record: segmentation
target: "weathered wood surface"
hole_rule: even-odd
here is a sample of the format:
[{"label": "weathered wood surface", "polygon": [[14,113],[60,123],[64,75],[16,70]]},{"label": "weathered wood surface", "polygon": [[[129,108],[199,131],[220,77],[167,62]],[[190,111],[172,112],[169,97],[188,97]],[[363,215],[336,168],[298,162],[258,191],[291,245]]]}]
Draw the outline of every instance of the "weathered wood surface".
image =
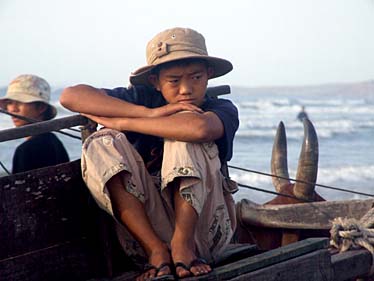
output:
[{"label": "weathered wood surface", "polygon": [[[366,250],[351,250],[349,251],[332,255],[331,259],[334,276],[333,280],[339,281],[342,280],[348,280],[353,279],[359,277],[366,277],[368,274],[373,261],[372,260],[372,256],[370,252]],[[371,276],[370,280],[374,280],[374,276]]]},{"label": "weathered wood surface", "polygon": [[3,130],[0,131],[0,142],[8,141],[9,140],[21,138],[29,136],[32,136],[52,131],[57,131],[66,128],[75,127],[73,126],[83,125],[87,124],[88,120],[87,118],[81,115],[75,115],[62,118],[45,121],[40,122],[27,125],[20,127]]},{"label": "weathered wood surface", "polygon": [[206,94],[211,97],[217,97],[221,95],[225,95],[230,93],[231,91],[230,86],[228,85],[219,85],[221,86],[209,87],[207,89]]},{"label": "weathered wood surface", "polygon": [[[257,246],[249,244],[230,244],[224,253],[219,257],[215,261],[213,266],[214,268],[220,266],[224,264],[233,263],[242,259],[258,254]],[[142,273],[139,271],[129,271],[121,274],[115,277],[109,278],[98,278],[92,279],[89,281],[129,281],[133,280]]]},{"label": "weathered wood surface", "polygon": [[301,229],[330,229],[332,220],[337,217],[346,217],[359,219],[373,207],[374,203],[374,199],[358,200],[333,201],[306,203],[287,205],[260,205],[246,199],[244,199],[237,204],[237,215],[242,224],[246,224],[259,227],[278,228]]},{"label": "weathered wood surface", "polygon": [[91,249],[91,243],[82,239],[70,243],[60,244],[52,246],[39,250],[29,252],[10,258],[0,260],[0,280],[5,281],[22,281],[59,280],[85,280],[95,274],[95,275],[99,274],[91,263],[93,263],[96,255],[95,251]]},{"label": "weathered wood surface", "polygon": [[229,280],[234,281],[245,281],[249,280],[254,281],[270,281],[268,280],[287,281],[295,280],[299,281],[303,280],[318,281],[323,281],[332,280],[332,276],[330,260],[330,256],[328,250],[324,249],[325,250],[319,250],[291,259],[273,265],[268,267],[237,276]]},{"label": "weathered wood surface", "polygon": [[250,272],[276,264],[297,257],[301,256],[314,251],[327,248],[328,244],[328,238],[311,238],[306,240],[301,241],[279,248],[265,252],[261,254],[243,259],[232,264],[225,265],[217,268],[209,274],[196,278],[188,278],[184,280],[229,280]]},{"label": "weathered wood surface", "polygon": [[226,249],[214,262],[214,267],[229,263],[232,263],[244,258],[252,256],[256,254],[259,252],[256,245],[250,244],[229,244]]},{"label": "weathered wood surface", "polygon": [[271,266],[231,279],[233,281],[240,281],[244,280],[259,281],[278,280],[276,281],[287,280],[321,280],[325,281],[330,280],[338,281],[351,280],[374,280],[373,276],[368,276],[372,260],[372,256],[368,250],[354,250],[342,253],[331,255],[328,250],[319,250],[314,252]]},{"label": "weathered wood surface", "polygon": [[103,268],[99,252],[99,242],[94,215],[97,208],[91,200],[87,190],[81,178],[79,161],[73,162],[0,178],[0,280],[80,280],[102,274]]},{"label": "weathered wood surface", "polygon": [[[183,280],[188,281],[200,280],[201,281],[216,281],[220,280],[243,281],[247,280],[256,281],[265,281],[272,280],[283,281],[290,280],[331,281],[355,280],[359,277],[363,277],[367,280],[373,280],[372,277],[367,278],[371,263],[371,254],[366,250],[355,250],[332,255],[327,248],[328,242],[328,238],[313,238],[294,243],[287,246],[249,257],[221,266],[215,266],[213,272],[205,276],[184,278]],[[139,274],[139,272],[131,271],[112,278],[91,279],[91,281],[127,281],[134,280]]]},{"label": "weathered wood surface", "polygon": [[[272,265],[278,264],[290,260],[292,260],[290,267],[297,268],[301,262],[294,258],[303,257],[309,253],[319,252],[317,256],[324,261],[330,261],[328,251],[326,249],[328,245],[328,239],[324,238],[312,238],[306,240],[291,244],[284,247],[249,257],[244,258],[228,264],[216,267],[212,272],[204,276],[184,278],[185,281],[200,280],[234,280],[239,276],[245,276],[251,272],[253,272],[262,268],[272,268]],[[95,281],[128,281],[133,280],[140,273],[133,272],[129,272],[111,279],[95,279]],[[306,260],[315,260],[315,255],[305,257]],[[325,266],[318,265],[322,267],[318,268],[323,273],[325,270]],[[253,280],[251,279],[237,279],[240,280]],[[273,271],[275,278],[277,273]],[[272,280],[270,279],[258,279],[261,280]],[[314,279],[317,280],[327,280],[325,279]],[[323,249],[323,253],[318,250]],[[300,272],[298,276],[303,276]],[[288,279],[279,279],[283,281]],[[304,257],[300,260],[304,261]],[[329,273],[327,268],[327,273]]]}]

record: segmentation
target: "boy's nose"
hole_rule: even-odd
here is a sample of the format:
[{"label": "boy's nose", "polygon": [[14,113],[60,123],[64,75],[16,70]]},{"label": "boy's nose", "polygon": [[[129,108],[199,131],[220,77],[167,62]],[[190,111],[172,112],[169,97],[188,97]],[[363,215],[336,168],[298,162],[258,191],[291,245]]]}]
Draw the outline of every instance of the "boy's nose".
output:
[{"label": "boy's nose", "polygon": [[192,88],[191,84],[187,81],[185,81],[180,84],[180,94],[187,95],[191,94],[192,92]]}]

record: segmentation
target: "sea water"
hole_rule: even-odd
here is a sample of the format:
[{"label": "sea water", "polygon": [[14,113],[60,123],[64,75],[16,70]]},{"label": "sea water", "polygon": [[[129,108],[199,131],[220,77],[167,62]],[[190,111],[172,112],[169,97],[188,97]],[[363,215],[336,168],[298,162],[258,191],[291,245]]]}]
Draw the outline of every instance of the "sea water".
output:
[{"label": "sea water", "polygon": [[[306,89],[297,91],[284,89],[277,91],[264,89],[260,90],[233,87],[230,95],[224,97],[232,100],[238,108],[240,117],[240,126],[234,142],[234,155],[229,165],[240,167],[261,172],[270,173],[270,163],[272,147],[275,134],[279,122],[283,120],[286,130],[288,149],[288,165],[290,177],[295,179],[299,155],[303,140],[303,125],[296,117],[302,106],[305,106],[306,111],[316,130],[319,142],[319,165],[317,183],[351,190],[374,194],[374,92],[361,94],[351,93],[342,93],[338,91],[321,90],[317,92]],[[254,173],[243,172],[230,168],[230,177],[240,183],[267,190],[274,191],[270,177]],[[0,143],[0,161],[11,171],[11,161],[14,150],[23,140],[14,140]],[[247,198],[256,202],[261,203],[271,199],[274,195],[242,187],[235,195],[236,200]],[[329,200],[356,199],[369,197],[317,187],[316,191]],[[72,160],[80,158],[81,150],[81,141],[63,135],[57,134],[64,144]],[[73,114],[60,106],[58,102],[60,90],[56,90],[52,96],[53,103],[58,109],[58,118]],[[0,128],[5,129],[13,126],[9,116],[0,113]],[[77,133],[65,130],[64,132]]]}]

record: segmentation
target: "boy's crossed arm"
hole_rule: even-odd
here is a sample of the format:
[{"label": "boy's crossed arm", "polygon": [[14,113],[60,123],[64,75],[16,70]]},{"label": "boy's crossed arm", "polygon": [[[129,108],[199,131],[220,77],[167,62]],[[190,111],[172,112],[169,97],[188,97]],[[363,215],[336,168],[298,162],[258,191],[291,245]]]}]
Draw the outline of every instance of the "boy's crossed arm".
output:
[{"label": "boy's crossed arm", "polygon": [[149,108],[131,103],[109,96],[102,90],[86,85],[79,85],[67,88],[61,93],[60,101],[63,106],[72,111],[81,113],[103,126],[121,131],[130,131],[157,136],[164,138],[172,139],[189,142],[203,142],[212,141],[219,138],[223,135],[224,131],[223,125],[220,119],[212,112],[204,112],[196,105],[185,103],[168,104],[164,106],[156,108]]},{"label": "boy's crossed arm", "polygon": [[224,132],[223,124],[216,114],[212,112],[207,112],[201,113],[188,111],[184,111],[179,113],[166,116],[146,118],[128,118],[118,117],[120,118],[103,117],[88,115],[84,115],[98,123],[106,127],[122,131],[128,131],[157,136],[164,138],[188,142],[206,142],[213,141],[221,137]]}]

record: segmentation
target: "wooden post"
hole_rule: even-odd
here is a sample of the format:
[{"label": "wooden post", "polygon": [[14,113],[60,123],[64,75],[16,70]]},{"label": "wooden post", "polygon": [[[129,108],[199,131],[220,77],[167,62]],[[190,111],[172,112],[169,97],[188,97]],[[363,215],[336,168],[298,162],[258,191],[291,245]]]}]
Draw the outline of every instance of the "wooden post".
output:
[{"label": "wooden post", "polygon": [[89,119],[88,118],[88,122],[84,125],[80,127],[81,131],[82,144],[84,142],[91,134],[97,130],[97,123]]}]

